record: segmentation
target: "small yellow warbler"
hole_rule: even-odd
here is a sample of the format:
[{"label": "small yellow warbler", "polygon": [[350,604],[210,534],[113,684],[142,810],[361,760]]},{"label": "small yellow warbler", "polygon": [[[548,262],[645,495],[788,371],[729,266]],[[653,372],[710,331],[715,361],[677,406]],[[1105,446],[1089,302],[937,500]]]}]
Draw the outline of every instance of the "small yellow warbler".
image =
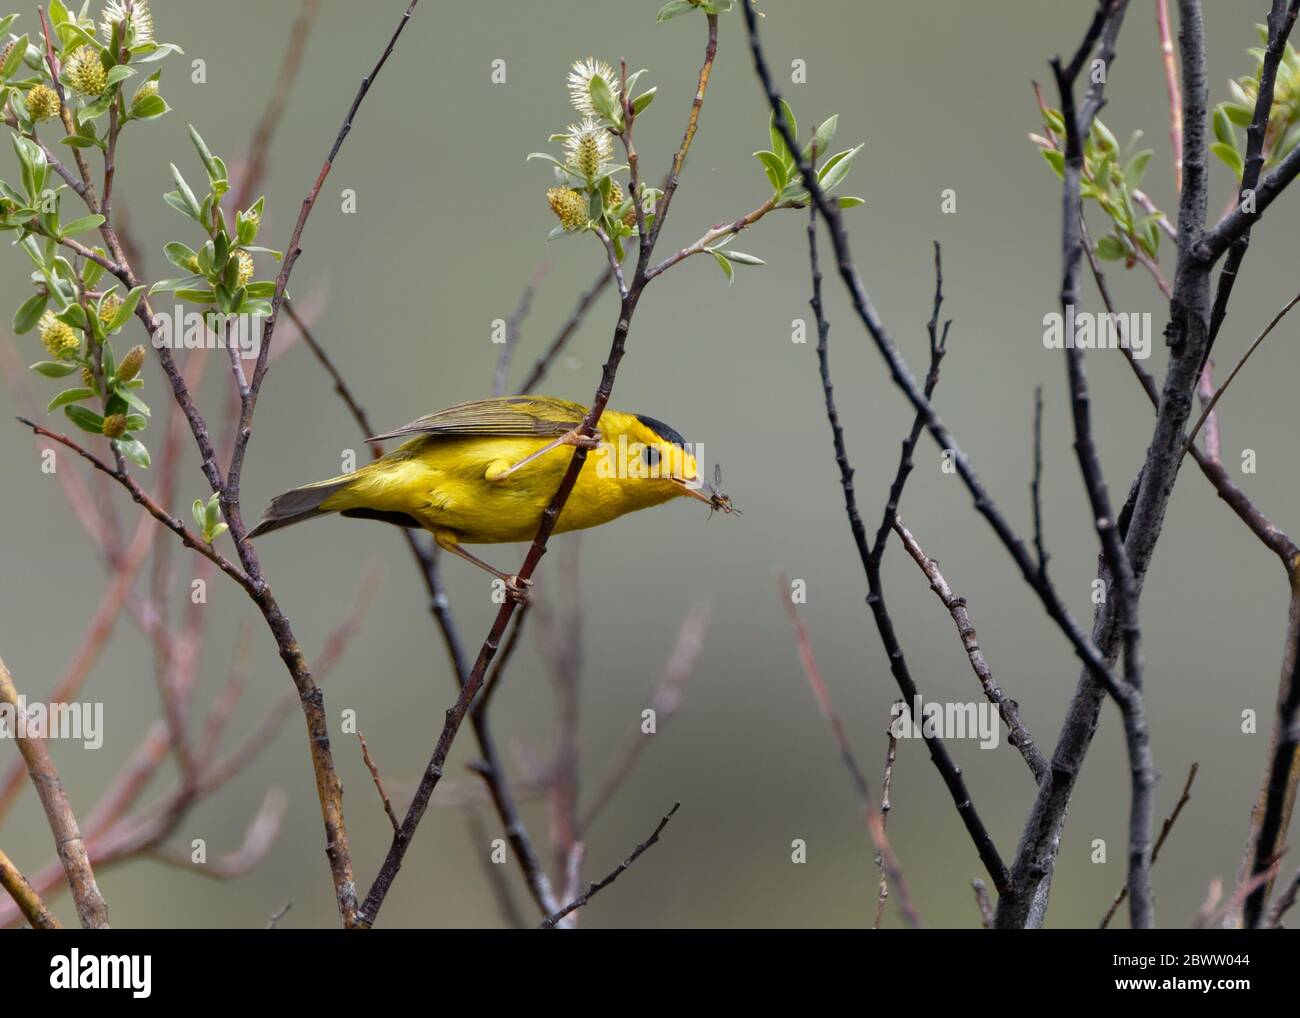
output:
[{"label": "small yellow warbler", "polygon": [[599,420],[596,438],[583,440],[578,432],[586,410],[581,404],[540,396],[518,396],[467,402],[422,417],[375,440],[415,436],[397,449],[354,472],[294,489],[275,497],[250,538],[317,516],[334,513],[429,530],[440,547],[503,579],[514,596],[523,598],[522,584],[462,549],[461,544],[531,541],[571,459],[570,447],[585,443],[591,450],[557,522],[555,532],[589,528],[681,496],[694,497],[727,514],[734,511],[729,498],[701,481],[694,457],[680,434],[653,418],[606,409]]}]

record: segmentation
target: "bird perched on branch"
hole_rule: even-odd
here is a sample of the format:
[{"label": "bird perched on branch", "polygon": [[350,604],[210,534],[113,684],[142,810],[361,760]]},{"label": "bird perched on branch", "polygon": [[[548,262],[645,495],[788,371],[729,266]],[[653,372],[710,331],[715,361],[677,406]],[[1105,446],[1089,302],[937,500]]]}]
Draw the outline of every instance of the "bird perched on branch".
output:
[{"label": "bird perched on branch", "polygon": [[352,473],[309,484],[276,496],[250,537],[331,513],[429,530],[438,546],[503,580],[511,597],[526,600],[525,581],[500,571],[462,548],[463,544],[516,542],[532,540],[571,460],[571,449],[581,444],[592,450],[556,523],[555,533],[604,525],[622,515],[682,497],[693,497],[724,513],[736,512],[729,498],[701,480],[693,453],[679,433],[654,418],[605,409],[593,438],[580,434],[586,406],[539,395],[468,401],[425,416],[369,441],[412,437],[400,447]]}]

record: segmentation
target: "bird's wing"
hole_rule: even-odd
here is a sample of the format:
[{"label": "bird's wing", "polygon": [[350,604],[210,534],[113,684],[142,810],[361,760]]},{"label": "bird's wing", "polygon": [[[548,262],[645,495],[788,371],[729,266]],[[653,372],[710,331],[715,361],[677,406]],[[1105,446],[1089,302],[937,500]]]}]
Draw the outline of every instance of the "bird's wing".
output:
[{"label": "bird's wing", "polygon": [[577,403],[540,396],[516,396],[495,398],[465,402],[424,416],[385,434],[373,436],[372,441],[386,440],[420,434],[454,436],[484,435],[553,437],[562,435],[580,425],[588,409]]}]

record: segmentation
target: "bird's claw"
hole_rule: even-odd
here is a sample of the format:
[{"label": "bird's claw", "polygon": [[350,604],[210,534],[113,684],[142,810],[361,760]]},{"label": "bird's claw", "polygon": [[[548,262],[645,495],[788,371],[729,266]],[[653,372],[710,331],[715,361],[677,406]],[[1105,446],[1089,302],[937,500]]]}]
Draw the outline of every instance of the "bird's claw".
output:
[{"label": "bird's claw", "polygon": [[599,431],[590,436],[583,435],[580,428],[567,432],[562,438],[562,444],[589,449],[595,449],[599,447],[602,441]]},{"label": "bird's claw", "polygon": [[533,586],[533,580],[521,577],[516,574],[505,578],[504,585],[506,596],[513,602],[522,606],[528,604],[529,600],[528,588]]}]

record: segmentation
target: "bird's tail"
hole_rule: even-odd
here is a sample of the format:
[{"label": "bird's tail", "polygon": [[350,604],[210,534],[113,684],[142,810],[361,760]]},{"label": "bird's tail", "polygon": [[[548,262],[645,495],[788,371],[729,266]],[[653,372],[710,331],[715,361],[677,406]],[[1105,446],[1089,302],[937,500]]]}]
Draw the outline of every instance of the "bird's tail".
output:
[{"label": "bird's tail", "polygon": [[338,511],[337,508],[324,508],[322,504],[355,480],[355,475],[345,475],[290,490],[275,497],[259,522],[247,536],[251,538],[306,520]]}]

